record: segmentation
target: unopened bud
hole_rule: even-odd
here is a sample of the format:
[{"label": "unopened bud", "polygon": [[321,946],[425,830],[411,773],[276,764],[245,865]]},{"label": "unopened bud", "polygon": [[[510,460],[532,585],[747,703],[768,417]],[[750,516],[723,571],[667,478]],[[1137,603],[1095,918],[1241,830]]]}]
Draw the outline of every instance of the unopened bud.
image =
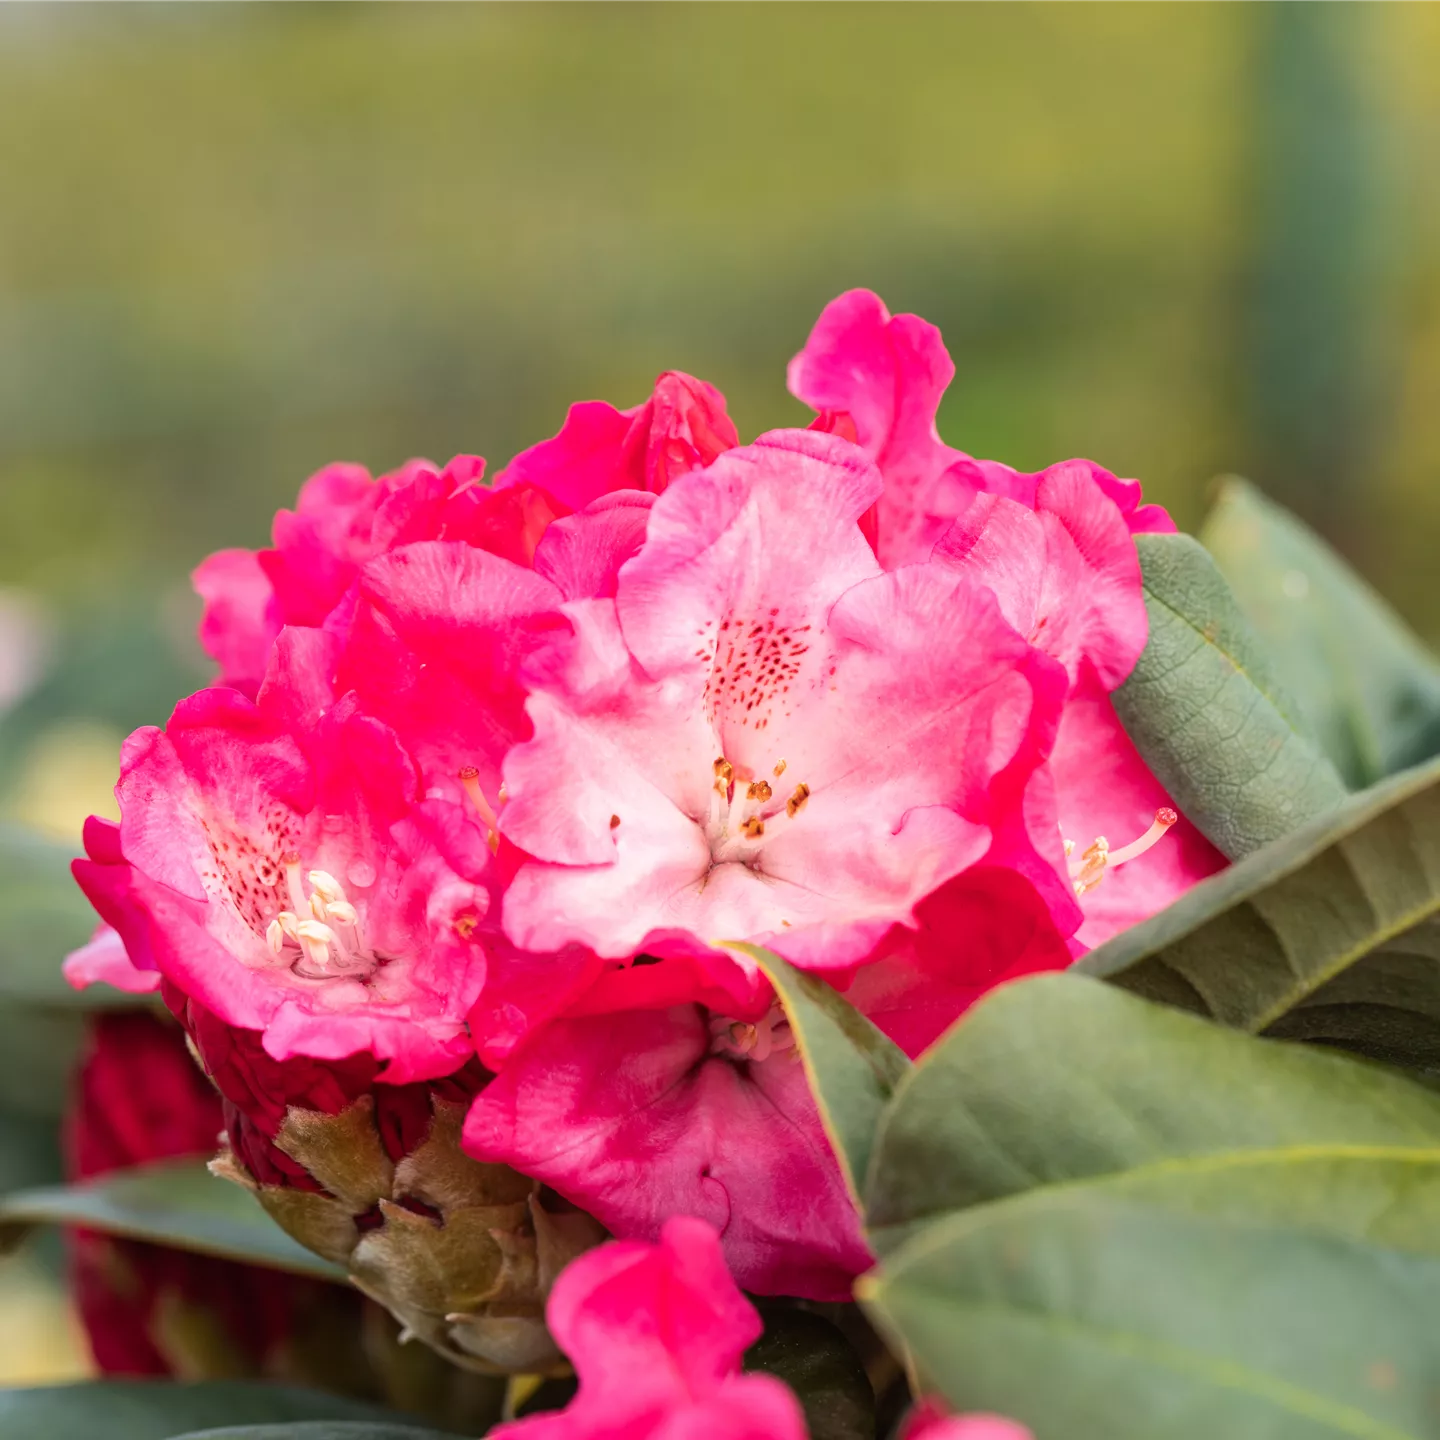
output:
[{"label": "unopened bud", "polygon": [[296,1241],[344,1267],[359,1290],[387,1307],[405,1329],[457,1364],[487,1373],[543,1373],[564,1363],[544,1323],[544,1305],[552,1284],[568,1261],[607,1237],[596,1220],[555,1197],[543,1198],[538,1183],[505,1166],[474,1161],[459,1148],[465,1106],[435,1097],[426,1140],[396,1163],[389,1158],[375,1124],[373,1097],[365,1095],[335,1116],[291,1106],[273,1142],[323,1187],[323,1192],[253,1183],[227,1153],[211,1168],[254,1189],[266,1210]]}]

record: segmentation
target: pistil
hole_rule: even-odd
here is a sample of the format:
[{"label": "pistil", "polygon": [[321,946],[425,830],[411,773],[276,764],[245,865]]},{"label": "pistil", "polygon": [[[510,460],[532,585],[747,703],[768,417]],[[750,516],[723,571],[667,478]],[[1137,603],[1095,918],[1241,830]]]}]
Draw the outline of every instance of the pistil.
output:
[{"label": "pistil", "polygon": [[[1152,848],[1178,820],[1178,814],[1171,808],[1163,807],[1156,812],[1154,820],[1145,833],[1129,844],[1112,851],[1105,836],[1098,836],[1077,858],[1068,858],[1068,870],[1076,896],[1081,897],[1100,884],[1107,870],[1134,860]],[[1064,846],[1066,857],[1073,857],[1074,841],[1065,840]]]}]

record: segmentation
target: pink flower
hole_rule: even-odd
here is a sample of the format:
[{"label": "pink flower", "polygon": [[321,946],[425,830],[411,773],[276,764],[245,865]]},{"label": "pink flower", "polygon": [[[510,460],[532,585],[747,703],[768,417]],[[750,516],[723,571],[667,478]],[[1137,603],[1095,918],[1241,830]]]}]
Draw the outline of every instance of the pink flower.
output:
[{"label": "pink flower", "polygon": [[726,413],[724,397],[709,384],[680,372],[666,372],[658,378],[652,396],[644,405],[622,412],[599,400],[573,405],[559,434],[519,454],[495,480],[497,493],[514,486],[530,486],[544,492],[559,515],[579,511],[604,495],[625,489],[659,495],[677,477],[711,463],[718,455],[740,443],[734,426]]},{"label": "pink flower", "polygon": [[937,1400],[924,1400],[909,1416],[901,1440],[1034,1440],[1032,1433],[1017,1422],[999,1416],[983,1414],[950,1415]]},{"label": "pink flower", "polygon": [[855,446],[833,436],[791,430],[772,434],[672,483],[651,507],[644,544],[619,570],[615,598],[566,603],[570,627],[535,655],[525,673],[534,738],[510,749],[503,770],[508,799],[499,830],[527,855],[504,897],[504,929],[518,947],[544,953],[574,942],[607,957],[676,953],[717,938],[758,940],[807,965],[842,967],[862,961],[894,922],[909,923],[918,900],[981,857],[1018,808],[1024,777],[1048,748],[1066,683],[1063,672],[1007,624],[990,592],[947,563],[882,573],[857,523],[881,492],[881,476]]},{"label": "pink flower", "polygon": [[740,1374],[741,1354],[763,1333],[760,1318],[728,1276],[715,1232],[702,1220],[679,1217],[667,1221],[655,1245],[632,1241],[605,1245],[573,1262],[557,1282],[546,1310],[549,1328],[578,1371],[580,1389],[564,1413],[536,1415],[496,1429],[495,1440],[704,1440],[804,1440],[806,1429],[799,1403],[784,1384],[771,1376]]},{"label": "pink flower", "polygon": [[760,1293],[801,1295],[822,1300],[848,1300],[852,1278],[872,1263],[783,1014],[765,985],[739,967],[671,959],[607,973],[565,1015],[534,1030],[477,1099],[465,1124],[464,1148],[477,1159],[502,1162],[538,1178],[623,1238],[655,1239],[669,1215],[701,1216],[723,1234],[726,1259],[744,1287]]},{"label": "pink flower", "polygon": [[[855,289],[842,295],[825,308],[803,350],[790,363],[788,379],[791,392],[821,413],[817,423],[827,429],[849,429],[885,475],[885,491],[876,508],[876,552],[887,568],[925,559],[950,524],[965,513],[977,493],[999,494],[1031,507],[1038,476],[1023,474],[997,462],[977,460],[941,442],[936,426],[936,410],[956,371],[937,329],[915,315],[892,316],[875,293]],[[1102,489],[1116,502],[1131,531],[1173,530],[1173,524],[1160,506],[1140,506],[1140,485],[1093,466]]]},{"label": "pink flower", "polygon": [[75,863],[76,876],[143,970],[153,970],[232,1026],[262,1032],[269,1054],[333,1060],[364,1051],[388,1063],[387,1078],[399,1082],[448,1074],[473,1053],[464,1023],[484,979],[484,959],[476,930],[490,902],[486,874],[492,861],[481,830],[456,803],[420,799],[414,766],[391,732],[343,700],[300,733],[230,690],[210,690],[181,703],[166,730],[144,729],[131,736],[122,752],[119,834],[91,825],[92,857]]},{"label": "pink flower", "polygon": [[[253,697],[264,677],[271,647],[283,625],[320,626],[344,600],[365,561],[409,541],[453,535],[481,546],[496,527],[487,523],[488,491],[478,488],[485,464],[479,457],[460,455],[441,471],[423,461],[412,461],[398,471],[374,481],[363,467],[336,463],[319,472],[303,485],[295,511],[279,511],[274,522],[274,548],[259,551],[227,550],[208,557],[193,574],[194,585],[206,604],[199,632],[203,647],[222,667],[217,683],[236,688]],[[511,524],[505,524],[505,543],[513,544]]]},{"label": "pink flower", "polygon": [[994,590],[1006,619],[1031,642],[1065,666],[1070,688],[1053,751],[1032,792],[1032,819],[1043,847],[1056,828],[1073,847],[1068,866],[1085,914],[1077,941],[1087,947],[1152,914],[1226,862],[1188,822],[1179,819],[1168,796],[1127,737],[1108,697],[1129,676],[1149,635],[1138,561],[1125,514],[1104,483],[1105,472],[1085,461],[1070,461],[1038,474],[1029,504],[995,495],[981,495],[935,545],[935,562],[954,565]]},{"label": "pink flower", "polygon": [[[75,989],[84,989],[95,983],[103,983],[128,993],[139,994],[151,993],[160,990],[162,976],[157,971],[138,969],[130,958],[120,934],[108,924],[101,923],[87,944],[70,953],[63,962],[63,972],[68,983]],[[97,823],[94,816],[90,825]]]}]

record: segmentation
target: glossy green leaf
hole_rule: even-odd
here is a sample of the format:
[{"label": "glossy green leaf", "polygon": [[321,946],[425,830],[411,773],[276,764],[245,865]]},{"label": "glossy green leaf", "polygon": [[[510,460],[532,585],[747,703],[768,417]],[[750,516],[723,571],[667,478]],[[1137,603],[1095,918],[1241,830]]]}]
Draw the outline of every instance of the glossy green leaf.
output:
[{"label": "glossy green leaf", "polygon": [[901,1050],[831,987],[790,965],[780,957],[757,946],[736,942],[728,946],[754,960],[774,985],[795,1036],[824,1125],[852,1194],[860,1198],[878,1117],[911,1064]]},{"label": "glossy green leaf", "polygon": [[1382,598],[1302,522],[1241,479],[1229,477],[1198,536],[1214,558],[1246,616],[1264,642],[1287,689],[1297,698],[1325,751],[1349,785],[1361,789],[1440,750],[1440,663]]},{"label": "glossy green leaf", "polygon": [[1273,662],[1245,618],[1211,558],[1191,536],[1137,535],[1151,632],[1145,649],[1129,679],[1113,696],[1118,715],[1138,749],[1182,811],[1231,859],[1248,854],[1341,803],[1345,786],[1314,738],[1297,704],[1285,691]]},{"label": "glossy green leaf", "polygon": [[252,1195],[236,1184],[210,1175],[201,1160],[182,1160],[117,1171],[89,1182],[21,1191],[0,1198],[0,1241],[12,1246],[33,1226],[44,1224],[78,1225],[109,1233],[330,1280],[343,1280],[343,1271],[297,1244],[274,1223]]},{"label": "glossy green leaf", "polygon": [[88,941],[98,919],[69,872],[74,851],[22,827],[7,824],[0,826],[0,1002],[88,1009],[136,1005],[138,999],[105,986],[93,986],[83,992],[74,991],[64,980],[59,966],[67,953]]},{"label": "glossy green leaf", "polygon": [[322,1420],[274,1425],[243,1425],[191,1431],[169,1440],[449,1440],[454,1433],[414,1427],[406,1424],[375,1421]]},{"label": "glossy green leaf", "polygon": [[871,1243],[886,1254],[924,1222],[992,1201],[1101,1182],[1140,1197],[1162,1183],[1167,1204],[1247,1217],[1291,1218],[1306,1177],[1321,1176],[1304,1223],[1346,1238],[1377,1238],[1392,1247],[1440,1257],[1440,1096],[1396,1073],[1319,1049],[1255,1039],[1074,974],[1037,976],[1001,988],[985,998],[938,1042],[897,1091],[880,1124],[867,1193]]},{"label": "glossy green leaf", "polygon": [[761,1304],[765,1334],[744,1354],[744,1370],[773,1374],[795,1392],[805,1412],[810,1440],[875,1440],[875,1396],[861,1360],[840,1330],[820,1315],[787,1306]]},{"label": "glossy green leaf", "polygon": [[1437,1432],[1434,1379],[1440,1358],[1440,1263],[1278,1221],[1250,1220],[1137,1201],[1103,1186],[1053,1190],[968,1211],[926,1228],[859,1286],[860,1298],[882,1328],[907,1349],[924,1382],[962,1410],[994,1411],[1015,1417],[1041,1436],[1075,1440],[1432,1440]]},{"label": "glossy green leaf", "polygon": [[1075,968],[1141,995],[1210,1016],[1229,1026],[1290,1038],[1330,1042],[1394,1064],[1422,1070],[1440,1069],[1440,762],[1432,762],[1354,797],[1336,810],[1196,886],[1149,920],[1123,932],[1082,959]]},{"label": "glossy green leaf", "polygon": [[404,1419],[377,1407],[319,1391],[279,1385],[222,1381],[181,1384],[158,1381],[119,1380],[27,1389],[0,1390],[0,1435],[6,1440],[162,1440],[209,1427],[299,1422],[332,1419],[405,1424]]}]

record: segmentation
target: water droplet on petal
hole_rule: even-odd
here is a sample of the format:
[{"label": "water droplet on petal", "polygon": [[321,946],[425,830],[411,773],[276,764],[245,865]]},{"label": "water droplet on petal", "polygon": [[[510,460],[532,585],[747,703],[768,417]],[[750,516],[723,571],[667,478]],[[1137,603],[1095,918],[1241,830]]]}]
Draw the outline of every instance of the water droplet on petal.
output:
[{"label": "water droplet on petal", "polygon": [[351,861],[347,867],[346,876],[349,883],[359,888],[367,888],[375,883],[377,873],[374,866],[367,860],[362,858]]}]

